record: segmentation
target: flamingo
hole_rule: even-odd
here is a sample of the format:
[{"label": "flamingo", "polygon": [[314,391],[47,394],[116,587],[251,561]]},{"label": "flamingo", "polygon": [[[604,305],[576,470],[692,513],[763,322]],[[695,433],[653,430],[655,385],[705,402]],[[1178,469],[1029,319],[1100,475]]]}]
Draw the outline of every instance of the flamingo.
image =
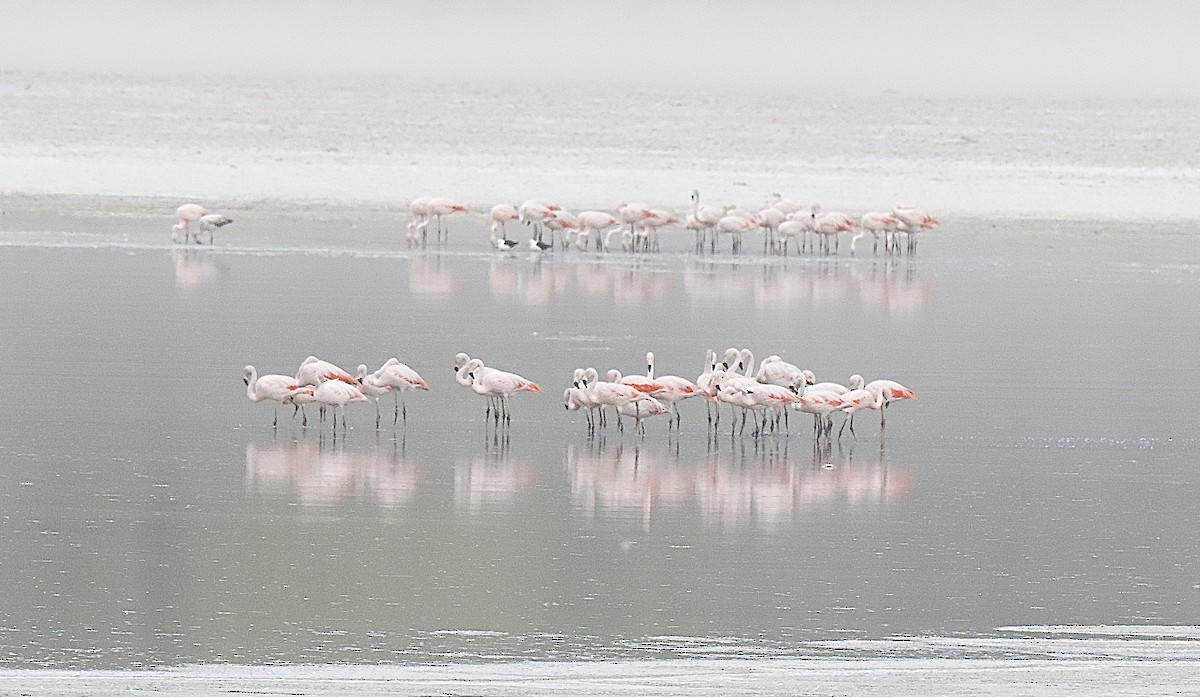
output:
[{"label": "flamingo", "polygon": [[644,221],[651,213],[648,206],[642,202],[628,203],[622,202],[617,206],[618,216],[624,225],[628,225],[628,232],[631,238],[636,235],[636,227]]},{"label": "flamingo", "polygon": [[654,410],[654,405],[663,406],[649,395],[633,386],[612,380],[610,370],[610,381],[599,381],[595,368],[587,368],[584,382],[593,402],[601,407],[608,406],[614,407],[618,414],[618,428],[623,433],[623,424],[620,417],[631,410],[640,431],[641,419],[644,411]]},{"label": "flamingo", "polygon": [[666,401],[675,417],[674,421],[676,426],[680,426],[681,416],[677,408],[677,403],[686,399],[697,396],[706,395],[705,391],[696,384],[684,378],[675,375],[655,376],[654,352],[647,352],[646,356],[647,368],[647,378],[654,383],[662,386],[662,389],[656,391],[651,395],[661,401]]},{"label": "flamingo", "polygon": [[842,395],[835,391],[808,388],[799,395],[799,400],[792,404],[792,408],[805,413],[810,413],[814,415],[814,432],[818,438],[823,432],[827,440],[831,433],[832,423],[832,413],[841,409],[844,405]]},{"label": "flamingo", "polygon": [[937,219],[921,210],[905,204],[895,204],[892,209],[892,216],[898,219],[899,231],[906,232],[907,244],[907,249],[910,253],[915,252],[915,235],[919,230],[931,229],[940,222]]},{"label": "flamingo", "polygon": [[[448,242],[448,226],[443,230],[442,223],[442,217],[457,212],[467,212],[466,206],[449,198],[441,197],[437,197],[429,200],[428,206],[429,214],[437,219],[437,228],[438,242]],[[443,231],[445,237],[443,241]]]},{"label": "flamingo", "polygon": [[538,392],[542,389],[539,385],[517,374],[493,369],[475,372],[485,367],[480,359],[471,359],[459,372],[464,372],[471,378],[473,391],[482,396],[497,400],[500,406],[494,417],[498,425],[502,416],[506,424],[511,421],[507,403],[510,396],[522,391]]},{"label": "flamingo", "polygon": [[555,205],[536,200],[527,200],[518,207],[518,219],[527,225],[533,225],[534,229],[533,238],[540,241],[542,236],[541,225],[546,219],[550,218],[559,207]]},{"label": "flamingo", "polygon": [[[259,402],[269,400],[282,404],[293,404],[292,398],[297,395],[303,393],[311,394],[314,389],[310,386],[302,386],[297,384],[295,379],[288,376],[276,374],[270,374],[259,376],[254,366],[248,364],[244,369],[244,382],[247,387],[247,397],[253,402]],[[277,426],[277,406],[276,404],[273,426]]]},{"label": "flamingo", "polygon": [[786,257],[788,250],[789,239],[797,237],[801,238],[801,251],[802,253],[807,243],[807,235],[813,228],[813,222],[810,216],[799,216],[784,221],[780,223],[777,229],[777,233],[782,241],[784,254]]},{"label": "flamingo", "polygon": [[198,204],[183,204],[176,209],[178,223],[172,227],[172,242],[177,243],[188,241],[191,223],[198,222],[202,217],[210,214],[209,210]]},{"label": "flamingo", "polygon": [[717,359],[716,352],[711,349],[707,349],[706,354],[703,373],[699,374],[695,384],[702,389],[704,393],[708,398],[708,402],[706,402],[706,409],[710,425],[712,424],[713,418],[711,410],[711,402],[716,402],[716,395],[713,385],[714,379],[717,374]]},{"label": "flamingo", "polygon": [[410,204],[411,219],[407,226],[408,229],[407,238],[410,245],[415,243],[419,240],[424,241],[425,230],[429,223],[431,215],[429,206],[431,199],[428,197],[421,197],[413,200]]},{"label": "flamingo", "polygon": [[302,417],[302,426],[307,428],[307,415],[304,406],[316,401],[314,394],[315,389],[312,385],[299,388],[296,393],[291,396],[290,401],[294,406],[292,420],[298,411]]},{"label": "flamingo", "polygon": [[[213,245],[213,234],[215,230],[226,225],[233,223],[233,219],[221,214],[210,213],[201,217],[198,222],[198,226],[201,232],[207,231],[209,238],[209,244]],[[200,238],[199,233],[191,233],[190,235],[193,241],[200,245]]]},{"label": "flamingo", "polygon": [[645,210],[646,215],[641,222],[641,235],[643,242],[643,251],[650,251],[652,241],[654,250],[658,250],[658,244],[655,238],[655,234],[658,228],[678,222],[678,218],[668,212],[656,209]]},{"label": "flamingo", "polygon": [[414,370],[394,357],[387,360],[374,374],[377,383],[389,387],[393,392],[397,405],[393,423],[396,424],[400,416],[403,416],[405,423],[407,418],[406,405],[403,400],[403,392],[419,389],[429,392],[431,390],[426,381]]},{"label": "flamingo", "polygon": [[[713,228],[725,214],[724,209],[708,206],[701,206],[700,201],[700,193],[699,189],[693,189],[691,196],[693,203],[692,217],[697,233],[697,250],[702,251],[705,233]],[[715,238],[710,244],[715,246]]]},{"label": "flamingo", "polygon": [[824,237],[822,245],[824,252],[829,254],[828,243],[828,238],[832,237],[835,243],[834,253],[837,253],[840,242],[838,233],[851,231],[856,224],[854,220],[845,214],[838,212],[829,212],[821,213],[820,204],[813,204],[812,211],[814,226],[814,232]]},{"label": "flamingo", "polygon": [[774,248],[776,241],[778,230],[781,224],[787,220],[787,214],[781,210],[773,206],[769,206],[760,210],[755,216],[759,226],[764,230],[764,254],[768,249],[768,247]]},{"label": "flamingo", "polygon": [[551,232],[551,247],[553,244],[555,231],[559,232],[561,236],[561,246],[565,248],[568,242],[568,230],[579,230],[579,224],[576,218],[568,212],[560,209],[553,212],[551,216],[545,219],[544,224]]},{"label": "flamingo", "polygon": [[501,233],[500,240],[508,243],[505,226],[509,222],[518,220],[518,212],[516,206],[508,203],[501,203],[493,206],[490,213],[491,221],[490,227],[493,241],[493,246],[497,246],[495,236],[498,229]]},{"label": "flamingo", "polygon": [[839,431],[839,440],[848,422],[852,436],[856,436],[853,426],[853,417],[856,412],[863,409],[882,409],[884,399],[882,393],[877,394],[864,388],[851,390],[842,396],[843,405],[842,410],[846,412],[847,417]]},{"label": "flamingo", "polygon": [[864,386],[866,390],[878,395],[883,399],[880,407],[881,429],[885,426],[885,409],[891,402],[906,399],[917,399],[916,393],[899,383],[891,380],[880,379],[872,381]]},{"label": "flamingo", "polygon": [[757,227],[757,223],[754,219],[738,215],[726,215],[719,220],[715,227],[717,232],[731,235],[731,252],[735,252],[741,249],[741,234]]},{"label": "flamingo", "polygon": [[376,409],[376,420],[375,424],[376,430],[379,430],[381,417],[379,406],[379,398],[393,390],[390,386],[379,383],[376,375],[367,373],[367,366],[364,364],[359,364],[357,371],[357,379],[359,383],[359,388],[361,392],[374,402]]},{"label": "flamingo", "polygon": [[582,251],[586,246],[581,245],[585,239],[590,241],[593,233],[597,234],[597,243],[599,243],[599,234],[607,228],[621,223],[618,219],[606,212],[590,210],[581,212],[576,216],[579,226],[579,232],[576,239],[576,247]]},{"label": "flamingo", "polygon": [[367,396],[359,389],[361,387],[338,380],[326,380],[316,387],[312,397],[324,407],[333,407],[333,427],[336,434],[337,418],[337,408],[342,406],[342,419],[343,431],[347,429],[345,413],[345,406],[350,403],[360,401],[369,401]]},{"label": "flamingo", "polygon": [[296,375],[295,381],[299,385],[309,385],[318,386],[325,381],[332,380],[340,381],[356,386],[358,382],[356,378],[332,363],[321,360],[314,356],[310,355],[302,363]]},{"label": "flamingo", "polygon": [[802,210],[801,206],[789,200],[783,198],[780,193],[772,193],[767,202],[769,206],[777,209],[787,216],[789,216]]},{"label": "flamingo", "polygon": [[899,220],[885,213],[877,212],[868,212],[862,216],[860,223],[860,231],[852,238],[850,247],[851,255],[855,254],[857,241],[868,234],[872,235],[874,240],[873,253],[877,253],[877,248],[880,234],[883,234],[885,241],[885,252],[890,254],[892,250],[892,234],[896,229]]},{"label": "flamingo", "polygon": [[772,355],[763,360],[760,365],[756,378],[760,382],[766,384],[772,384],[788,388],[797,394],[807,383],[807,378],[803,371],[796,366],[783,360],[779,355]]}]

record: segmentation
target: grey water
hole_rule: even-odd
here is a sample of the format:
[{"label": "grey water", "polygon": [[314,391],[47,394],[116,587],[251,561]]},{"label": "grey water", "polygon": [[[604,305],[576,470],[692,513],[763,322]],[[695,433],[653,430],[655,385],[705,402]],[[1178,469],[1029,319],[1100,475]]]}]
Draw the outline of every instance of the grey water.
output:
[{"label": "grey water", "polygon": [[[0,667],[123,669],[196,664],[396,664],[607,659],[935,655],[1009,656],[1011,637],[1036,637],[1066,625],[1126,636],[1185,634],[1200,615],[1200,548],[1193,525],[1200,432],[1194,411],[1199,255],[1186,235],[1008,220],[963,220],[922,240],[915,256],[794,257],[694,253],[682,232],[660,254],[490,253],[479,218],[459,220],[449,246],[408,249],[395,220],[289,221],[251,212],[212,248],[172,248],[159,221],[15,212],[2,218],[0,318],[7,378],[0,461]],[[890,377],[917,391],[919,400],[890,407],[886,430],[869,411],[828,451],[815,449],[806,419],[792,418],[784,434],[731,433],[728,411],[713,435],[702,403],[685,401],[680,434],[653,420],[643,438],[611,429],[590,438],[580,414],[565,412],[560,398],[575,366],[641,372],[645,351],[654,350],[660,371],[695,378],[708,347],[780,355],[829,379]],[[380,430],[369,405],[352,405],[346,433],[310,418],[308,427],[245,397],[241,366],[288,375],[311,353],[352,370],[396,356],[423,374],[433,391],[406,395],[407,420],[395,425],[387,398]],[[485,421],[483,401],[454,382],[451,369],[458,350],[536,380],[544,391],[514,396],[512,425],[499,432]],[[954,637],[952,648],[896,648],[896,637]]]}]

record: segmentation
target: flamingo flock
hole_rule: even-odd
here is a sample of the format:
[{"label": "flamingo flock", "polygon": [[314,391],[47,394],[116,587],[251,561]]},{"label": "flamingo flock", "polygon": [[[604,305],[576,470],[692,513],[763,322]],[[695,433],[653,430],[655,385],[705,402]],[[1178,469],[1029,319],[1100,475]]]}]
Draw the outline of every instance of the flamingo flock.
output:
[{"label": "flamingo flock", "polygon": [[[833,415],[841,411],[845,416],[836,436],[840,441],[846,428],[855,438],[854,415],[861,410],[879,410],[881,432],[886,427],[886,408],[896,401],[917,399],[916,393],[898,382],[884,379],[866,382],[860,374],[851,375],[846,384],[817,381],[813,372],[788,362],[778,355],[767,356],[757,367],[751,349],[728,348],[719,358],[715,351],[707,350],[702,371],[694,381],[656,371],[654,353],[646,353],[646,374],[626,375],[615,369],[608,370],[603,381],[596,367],[576,368],[562,398],[565,410],[584,413],[589,436],[596,436],[615,417],[617,430],[623,434],[625,419],[633,419],[635,433],[644,437],[646,420],[667,414],[668,432],[683,428],[679,403],[695,398],[705,400],[709,432],[715,436],[726,406],[731,418],[730,435],[744,434],[750,419],[752,437],[789,432],[789,417],[792,411],[812,414],[815,442],[828,444],[833,437]],[[393,425],[408,417],[402,394],[415,390],[432,391],[427,382],[414,370],[393,357],[372,373],[361,363],[354,375],[313,355],[303,360],[294,377],[280,374],[259,375],[252,364],[244,367],[243,374],[249,400],[294,406],[292,418],[301,413],[303,426],[308,426],[304,405],[317,402],[324,422],[326,410],[332,410],[332,427],[336,434],[340,407],[342,431],[347,430],[346,407],[354,402],[375,403],[375,428],[379,430],[381,421],[380,399],[391,393],[395,401]],[[486,400],[484,421],[499,429],[511,425],[510,399],[521,392],[541,393],[541,385],[525,377],[488,366],[480,359],[459,352],[454,359],[455,380]],[[277,410],[271,426],[278,426]]]},{"label": "flamingo flock", "polygon": [[846,385],[830,382],[817,383],[813,371],[799,368],[774,354],[763,360],[756,372],[753,352],[748,349],[728,348],[719,360],[715,351],[707,351],[703,370],[694,382],[671,374],[655,376],[654,353],[646,353],[647,375],[623,376],[616,370],[609,370],[602,382],[595,368],[577,368],[563,396],[564,408],[570,411],[584,411],[589,435],[594,435],[607,424],[606,408],[615,413],[618,431],[624,430],[622,417],[633,417],[638,434],[644,434],[645,419],[661,414],[670,414],[668,430],[682,426],[678,403],[696,396],[708,402],[708,427],[714,434],[719,426],[722,408],[727,406],[734,418],[731,433],[745,433],[747,418],[753,415],[752,437],[779,431],[781,422],[786,426],[791,410],[814,415],[814,432],[817,442],[829,442],[832,437],[833,414],[840,411],[846,415],[836,437],[841,438],[846,427],[855,436],[853,416],[862,409],[879,410],[881,431],[886,425],[885,409],[893,402],[917,398],[916,393],[894,380],[876,380],[868,383],[859,374],[851,375]]},{"label": "flamingo flock", "polygon": [[[552,203],[540,200],[528,200],[520,204],[500,203],[490,208],[490,244],[502,252],[522,245],[508,236],[508,223],[520,223],[532,228],[526,246],[533,251],[541,252],[574,246],[578,250],[646,252],[659,250],[660,229],[678,226],[694,232],[696,252],[715,252],[718,239],[727,238],[732,253],[741,252],[744,234],[763,232],[763,252],[787,255],[793,242],[799,252],[835,254],[839,251],[841,233],[851,234],[850,253],[856,255],[858,241],[869,235],[873,238],[873,253],[878,254],[881,240],[886,254],[915,252],[917,233],[939,225],[938,219],[908,204],[896,204],[887,212],[868,212],[857,218],[837,211],[823,211],[819,203],[804,207],[773,193],[756,211],[733,205],[713,206],[700,204],[700,190],[692,190],[692,210],[683,217],[642,202],[620,202],[613,211],[587,210],[573,214]],[[414,233],[426,227],[434,214],[429,201],[444,200],[443,215],[468,209],[447,199],[420,199],[413,201],[408,239],[410,244],[424,244],[424,238]],[[905,235],[906,247],[900,248],[900,235]]]},{"label": "flamingo flock", "polygon": [[[381,415],[378,399],[390,392],[396,400],[394,425],[402,415],[407,422],[407,409],[402,403],[402,393],[412,390],[430,391],[428,384],[419,374],[393,357],[389,359],[374,373],[368,373],[366,364],[360,364],[355,376],[334,364],[310,355],[300,365],[294,377],[277,374],[259,376],[253,365],[244,367],[244,381],[247,386],[247,396],[252,402],[271,401],[281,404],[294,406],[292,420],[300,412],[303,426],[307,426],[308,420],[303,406],[314,402],[318,403],[322,422],[328,409],[333,411],[332,422],[334,432],[337,432],[337,409],[342,408],[342,430],[347,428],[345,409],[347,405],[357,402],[374,402],[376,409],[376,429],[380,427]],[[273,427],[279,425],[276,411]]]},{"label": "flamingo flock", "polygon": [[[526,247],[535,253],[573,246],[578,250],[642,252],[658,251],[661,230],[677,226],[694,232],[696,252],[715,252],[718,239],[727,238],[732,253],[742,252],[744,235],[762,231],[762,252],[787,255],[793,242],[800,253],[838,254],[842,232],[852,235],[849,252],[856,255],[858,242],[870,234],[873,253],[878,254],[881,240],[885,254],[915,252],[918,232],[935,228],[939,219],[909,204],[895,204],[890,211],[864,213],[859,219],[837,211],[823,211],[819,203],[804,207],[773,193],[756,211],[733,205],[713,206],[700,204],[700,190],[692,190],[692,210],[683,216],[639,202],[620,202],[613,211],[587,210],[573,214],[550,202],[530,199],[520,204],[499,203],[490,208],[489,241],[494,249],[505,251],[522,245],[508,236],[508,225],[513,222],[532,228]],[[438,244],[449,241],[449,228],[442,218],[469,210],[466,205],[447,197],[420,197],[411,202],[406,238],[409,247],[427,245],[429,226],[433,226]],[[177,223],[172,226],[172,242],[202,244],[202,234],[206,232],[211,246],[214,230],[234,222],[231,218],[190,202],[176,209]],[[899,237],[904,234],[906,243],[902,250]]]}]

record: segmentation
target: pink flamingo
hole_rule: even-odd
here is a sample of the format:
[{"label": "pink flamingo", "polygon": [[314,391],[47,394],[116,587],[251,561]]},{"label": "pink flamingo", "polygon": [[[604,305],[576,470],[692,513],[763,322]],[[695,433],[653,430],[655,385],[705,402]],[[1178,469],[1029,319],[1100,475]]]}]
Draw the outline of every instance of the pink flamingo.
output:
[{"label": "pink flamingo", "polygon": [[852,238],[850,246],[851,255],[855,254],[857,241],[869,234],[873,236],[873,254],[877,252],[879,237],[882,233],[885,240],[885,252],[891,254],[893,243],[892,235],[898,223],[898,219],[885,213],[877,212],[868,212],[862,216],[860,223],[860,231]]},{"label": "pink flamingo", "polygon": [[437,219],[437,228],[438,242],[448,242],[448,226],[443,230],[442,223],[442,217],[457,212],[467,212],[466,206],[451,199],[442,197],[431,198],[428,205],[430,215]]},{"label": "pink flamingo", "polygon": [[538,392],[542,389],[539,385],[517,374],[493,369],[481,370],[486,367],[480,359],[471,359],[459,370],[471,380],[472,389],[478,394],[496,402],[498,406],[495,415],[495,420],[498,425],[502,418],[505,424],[512,422],[507,403],[510,396],[522,391]]},{"label": "pink flamingo", "polygon": [[676,426],[680,426],[681,416],[677,408],[677,403],[686,399],[698,396],[706,396],[706,392],[696,384],[684,378],[674,375],[655,376],[654,352],[647,352],[646,356],[647,366],[647,378],[652,382],[662,386],[662,388],[650,394],[657,399],[668,403],[670,409],[675,417],[674,421]]},{"label": "pink flamingo", "polygon": [[429,206],[431,199],[428,197],[421,197],[413,200],[410,204],[411,219],[407,226],[408,230],[407,239],[410,245],[425,241],[425,231],[430,221],[431,214]]},{"label": "pink flamingo", "polygon": [[390,388],[397,403],[397,413],[394,413],[394,425],[402,414],[405,423],[407,418],[406,407],[403,398],[403,392],[419,389],[429,392],[430,388],[427,383],[417,372],[394,357],[387,360],[374,374],[377,383]]},{"label": "pink flamingo", "polygon": [[620,223],[618,219],[606,212],[590,210],[579,213],[576,218],[579,225],[579,232],[576,239],[576,248],[582,251],[591,240],[593,233],[597,238],[597,248],[599,244],[599,235],[604,230]]},{"label": "pink flamingo", "polygon": [[499,240],[504,243],[509,241],[506,234],[506,222],[518,221],[518,212],[516,206],[508,203],[500,203],[492,207],[490,214],[491,222],[491,233],[493,237],[493,245],[497,246],[495,235],[498,229],[501,234]]},{"label": "pink flamingo", "polygon": [[197,204],[183,204],[176,209],[178,223],[172,227],[172,241],[175,243],[185,242],[189,239],[190,225],[199,221],[202,217],[210,214],[210,211],[204,207]]}]

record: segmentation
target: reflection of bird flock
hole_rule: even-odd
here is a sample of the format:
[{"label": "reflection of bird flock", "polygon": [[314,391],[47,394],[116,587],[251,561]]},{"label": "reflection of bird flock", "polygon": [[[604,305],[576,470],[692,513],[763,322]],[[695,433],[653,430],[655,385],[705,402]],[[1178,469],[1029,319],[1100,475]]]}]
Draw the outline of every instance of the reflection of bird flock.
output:
[{"label": "reflection of bird flock", "polygon": [[[646,375],[625,375],[610,369],[602,381],[596,368],[575,368],[570,387],[562,395],[567,411],[584,411],[590,436],[607,427],[610,413],[616,417],[616,428],[623,433],[625,417],[634,419],[636,433],[644,436],[646,419],[668,414],[668,430],[682,427],[678,403],[699,397],[707,403],[709,430],[715,433],[719,427],[723,407],[728,406],[733,418],[730,433],[745,433],[747,419],[751,418],[751,435],[757,437],[787,428],[789,412],[797,411],[814,415],[813,433],[818,442],[832,440],[833,413],[845,413],[838,439],[847,427],[854,436],[854,414],[865,409],[879,410],[881,431],[886,425],[885,408],[894,401],[917,398],[915,392],[890,379],[866,382],[860,375],[852,375],[846,385],[832,382],[817,382],[813,371],[799,368],[776,355],[765,358],[755,371],[755,357],[749,349],[728,348],[719,361],[715,351],[707,351],[703,372],[693,381],[674,375],[656,375],[654,353],[646,353]],[[294,406],[293,419],[301,412],[303,426],[308,426],[304,406],[317,401],[323,421],[326,408],[333,409],[333,430],[337,430],[337,409],[342,407],[342,430],[346,429],[345,406],[355,402],[375,402],[377,430],[380,426],[379,399],[392,392],[396,403],[393,425],[408,413],[400,398],[406,390],[431,389],[416,371],[392,357],[372,374],[363,363],[354,376],[331,363],[310,355],[301,365],[295,377],[275,374],[260,376],[252,365],[243,368],[248,399]],[[519,392],[541,392],[541,386],[519,375],[489,367],[480,360],[459,352],[454,365],[456,381],[486,399],[485,419],[500,429],[512,423],[508,400]],[[276,411],[273,426],[279,424]]]},{"label": "reflection of bird flock", "polygon": [[[789,244],[794,242],[800,252],[837,253],[840,233],[854,233],[849,246],[854,254],[858,241],[869,234],[873,239],[873,251],[877,253],[881,239],[886,253],[900,252],[899,235],[905,235],[907,252],[915,251],[917,233],[937,226],[939,220],[911,206],[897,203],[889,212],[867,212],[859,220],[840,212],[823,211],[818,203],[805,208],[774,194],[757,212],[733,205],[717,207],[700,204],[699,190],[692,191],[693,210],[681,220],[676,214],[640,203],[620,203],[614,213],[592,210],[573,214],[552,203],[530,199],[518,206],[502,202],[491,208],[490,242],[495,249],[508,250],[521,245],[507,236],[507,223],[520,222],[532,227],[533,233],[526,246],[535,251],[554,250],[556,240],[563,249],[572,245],[582,251],[590,247],[599,251],[657,251],[659,229],[678,225],[695,233],[695,249],[714,251],[719,237],[727,237],[733,253],[741,250],[745,233],[762,231],[764,252],[788,253]],[[445,198],[420,198],[412,201],[408,237],[409,245],[424,244],[428,226],[436,219],[437,240],[443,240],[443,216],[468,210],[466,206]]]},{"label": "reflection of bird flock", "polygon": [[[763,251],[787,254],[792,243],[802,252],[830,254],[839,251],[841,233],[851,233],[850,252],[855,254],[858,241],[870,234],[875,254],[882,239],[885,253],[900,252],[899,235],[905,235],[905,251],[915,252],[917,233],[935,227],[939,220],[910,205],[896,203],[889,212],[869,212],[857,219],[843,213],[823,210],[819,204],[803,207],[775,193],[756,212],[734,205],[718,206],[701,205],[699,190],[692,191],[692,211],[681,220],[676,214],[641,203],[620,203],[613,214],[605,211],[589,210],[573,214],[552,203],[530,200],[518,205],[499,203],[490,209],[490,243],[497,250],[511,250],[521,243],[508,237],[507,224],[517,222],[533,228],[526,246],[533,251],[549,251],[558,246],[601,251],[653,251],[659,249],[659,229],[678,225],[695,233],[695,250],[715,252],[718,238],[728,238],[732,253],[742,250],[744,234],[762,231]],[[425,246],[432,225],[437,243],[449,241],[449,230],[442,218],[468,210],[468,206],[447,197],[421,197],[410,203],[411,216],[406,236],[409,246]],[[208,231],[211,245],[215,229],[234,221],[195,204],[185,204],[177,209],[178,223],[172,228],[172,241],[200,241],[200,232]]]}]

